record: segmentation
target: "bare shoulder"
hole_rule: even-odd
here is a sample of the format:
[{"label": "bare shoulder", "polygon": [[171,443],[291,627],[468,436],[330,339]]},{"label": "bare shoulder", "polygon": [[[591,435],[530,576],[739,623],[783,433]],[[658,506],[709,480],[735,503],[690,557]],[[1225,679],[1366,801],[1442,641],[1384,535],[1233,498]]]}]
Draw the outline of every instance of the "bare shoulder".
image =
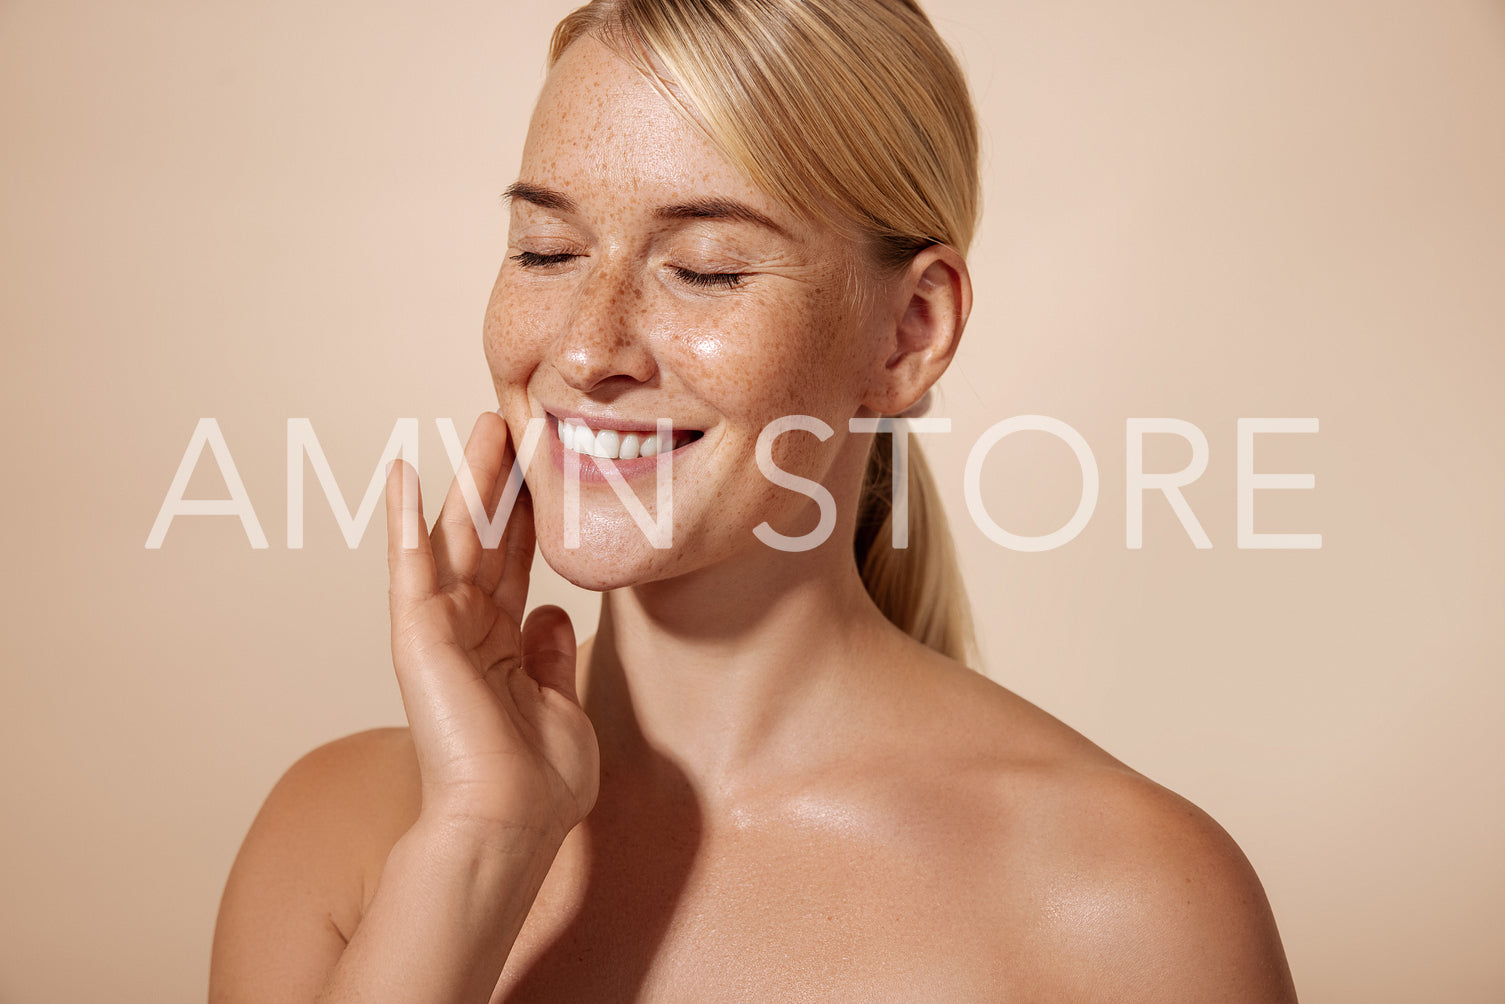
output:
[{"label": "bare shoulder", "polygon": [[975,883],[977,907],[997,933],[996,952],[1033,992],[1058,999],[1288,1001],[1296,998],[1273,915],[1258,876],[1232,837],[1208,814],[1184,798],[1127,767],[1057,719],[983,676],[967,673],[946,678],[934,689],[938,720],[949,721],[948,735],[931,737],[949,765],[953,826],[970,837],[970,850],[956,868]]},{"label": "bare shoulder", "polygon": [[1039,785],[1039,800],[1026,832],[1042,866],[1032,885],[1039,914],[1035,935],[1042,956],[1066,963],[1052,970],[1067,979],[1061,989],[1078,999],[1284,1001],[1296,998],[1276,925],[1261,883],[1241,849],[1217,822],[1190,801],[1127,769],[1063,764],[1058,777]]},{"label": "bare shoulder", "polygon": [[303,755],[285,772],[268,797],[252,827],[247,841],[269,830],[279,833],[278,847],[324,858],[326,864],[338,860],[341,872],[376,858],[377,873],[392,845],[416,820],[420,789],[416,757],[408,728],[392,727],[367,730],[328,742]]},{"label": "bare shoulder", "polygon": [[226,884],[216,924],[211,965],[210,999],[216,1001],[269,999],[296,986],[308,990],[311,1000],[358,924],[390,849],[417,817],[419,785],[416,760],[407,728],[380,728],[358,733],[319,746],[292,763],[269,793],[245,837]]}]

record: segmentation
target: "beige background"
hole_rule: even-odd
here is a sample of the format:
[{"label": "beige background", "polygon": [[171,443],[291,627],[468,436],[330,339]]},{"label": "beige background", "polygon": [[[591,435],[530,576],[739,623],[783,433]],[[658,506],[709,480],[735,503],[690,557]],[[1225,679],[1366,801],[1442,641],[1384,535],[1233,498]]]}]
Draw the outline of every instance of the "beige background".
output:
[{"label": "beige background", "polygon": [[[1305,1001],[1505,1000],[1501,629],[1502,411],[1494,390],[1505,369],[1505,7],[1485,0],[1178,0],[932,0],[928,7],[969,68],[986,131],[987,220],[972,259],[979,303],[940,405],[956,431],[933,451],[965,557],[991,675],[1218,817],[1262,874]],[[402,719],[386,646],[382,518],[348,551],[310,473],[306,548],[286,546],[285,420],[309,417],[352,504],[398,416],[420,417],[430,515],[449,477],[433,419],[451,416],[463,432],[493,400],[479,345],[480,314],[505,242],[498,192],[513,178],[549,29],[571,3],[0,3],[0,199],[4,574],[0,749],[0,1001],[201,999],[217,897],[239,841],[268,788],[294,758],[332,737]],[[988,425],[1019,412],[1056,416],[1085,435],[1103,472],[1098,511],[1078,540],[1044,555],[1005,552],[972,528],[961,499],[965,451]],[[1186,495],[1216,546],[1197,552],[1158,496],[1147,498],[1144,549],[1124,546],[1124,420],[1158,415],[1194,421],[1209,437],[1212,464]],[[254,552],[233,518],[180,518],[159,551],[142,546],[199,417],[217,417],[272,547]],[[991,455],[983,485],[994,517],[1015,532],[1047,533],[1070,515],[1080,481],[1066,448],[1043,435],[1019,435]],[[1323,533],[1321,551],[1241,551],[1235,546],[1235,423],[1240,416],[1318,417],[1320,434],[1261,438],[1259,469],[1316,474],[1315,491],[1260,494],[1259,529]],[[594,597],[544,577],[539,595],[566,604],[588,630]],[[1151,469],[1179,469],[1185,445],[1154,442]],[[224,483],[206,461],[192,494],[223,497]]]}]

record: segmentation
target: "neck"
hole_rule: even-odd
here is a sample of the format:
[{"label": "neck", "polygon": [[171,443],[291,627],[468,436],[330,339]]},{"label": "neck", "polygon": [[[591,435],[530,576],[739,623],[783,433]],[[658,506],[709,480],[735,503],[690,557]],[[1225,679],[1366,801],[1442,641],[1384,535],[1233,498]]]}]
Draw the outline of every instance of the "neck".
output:
[{"label": "neck", "polygon": [[702,794],[728,793],[791,769],[842,719],[842,694],[872,662],[862,656],[882,634],[893,629],[869,599],[851,556],[835,547],[839,534],[824,546],[798,555],[758,547],[743,559],[674,578],[604,594],[599,624],[583,673],[581,692],[601,742],[603,765],[619,771],[646,770],[665,761]]}]

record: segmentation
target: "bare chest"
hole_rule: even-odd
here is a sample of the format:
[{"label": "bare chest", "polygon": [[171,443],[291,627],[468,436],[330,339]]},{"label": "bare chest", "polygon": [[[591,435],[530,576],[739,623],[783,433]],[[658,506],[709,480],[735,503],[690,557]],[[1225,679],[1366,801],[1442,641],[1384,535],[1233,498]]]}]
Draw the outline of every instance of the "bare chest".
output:
[{"label": "bare chest", "polygon": [[976,897],[947,865],[896,854],[866,842],[795,831],[749,839],[667,841],[650,853],[592,847],[588,838],[566,844],[512,952],[492,1001],[505,1001],[987,1000],[1001,997],[995,931],[982,921]]}]

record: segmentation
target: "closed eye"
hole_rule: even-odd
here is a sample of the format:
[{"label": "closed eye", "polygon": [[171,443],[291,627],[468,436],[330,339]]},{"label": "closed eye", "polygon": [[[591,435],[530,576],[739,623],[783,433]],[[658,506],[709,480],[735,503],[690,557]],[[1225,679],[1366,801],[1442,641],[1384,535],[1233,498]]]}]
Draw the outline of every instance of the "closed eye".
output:
[{"label": "closed eye", "polygon": [[740,285],[745,277],[746,273],[703,273],[697,272],[677,266],[670,266],[681,280],[689,284],[705,288],[730,288]]},{"label": "closed eye", "polygon": [[510,258],[526,268],[532,268],[560,264],[577,256],[569,253],[547,254],[541,254],[529,251],[523,251]]},{"label": "closed eye", "polygon": [[[683,281],[690,285],[705,288],[732,288],[741,284],[746,277],[747,273],[702,273],[678,266],[671,266],[671,270]],[[569,253],[542,254],[530,251],[522,251],[510,258],[524,268],[542,268],[565,263],[579,255]]]}]

